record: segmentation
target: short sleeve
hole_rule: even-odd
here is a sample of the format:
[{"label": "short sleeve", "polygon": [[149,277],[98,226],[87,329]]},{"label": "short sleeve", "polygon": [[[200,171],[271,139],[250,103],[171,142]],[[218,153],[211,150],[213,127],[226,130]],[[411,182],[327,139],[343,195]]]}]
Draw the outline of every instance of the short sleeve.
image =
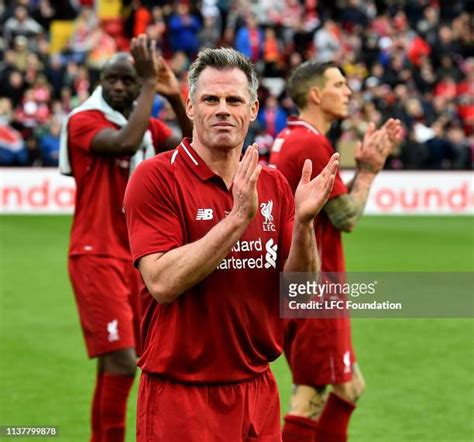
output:
[{"label": "short sleeve", "polygon": [[[128,183],[124,199],[124,204],[129,240],[133,262],[136,267],[139,259],[150,254],[164,252],[183,245],[183,227],[178,206],[173,196],[173,183],[170,171],[163,172],[164,164],[157,162],[156,157],[140,164]],[[165,178],[168,174],[170,179]]]},{"label": "short sleeve", "polygon": [[152,134],[152,138],[156,153],[161,153],[168,149],[166,149],[164,144],[167,139],[174,133],[166,124],[159,120],[154,118],[150,118],[149,126]]},{"label": "short sleeve", "polygon": [[84,111],[74,115],[70,119],[68,125],[68,144],[70,148],[84,150],[89,152],[91,147],[92,141],[95,135],[106,128],[116,129],[117,127],[111,122],[105,119],[101,111]]}]

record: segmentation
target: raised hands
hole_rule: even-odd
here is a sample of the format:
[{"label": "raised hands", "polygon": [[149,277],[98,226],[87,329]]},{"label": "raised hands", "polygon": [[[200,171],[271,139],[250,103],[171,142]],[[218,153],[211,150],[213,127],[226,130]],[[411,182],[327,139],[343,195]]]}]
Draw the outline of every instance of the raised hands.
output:
[{"label": "raised hands", "polygon": [[[311,160],[306,160],[303,166],[301,179],[295,194],[295,213],[297,220],[303,223],[308,223],[313,221],[326,202],[332,190],[337,169],[339,162],[339,154],[335,152],[326,166],[318,176],[311,180],[312,164]],[[257,181],[263,166],[258,164],[258,146],[254,143],[248,148],[239,164],[238,171],[234,177],[232,189],[234,201],[231,215],[235,215],[242,219],[249,221],[255,217],[258,207]]]},{"label": "raised hands", "polygon": [[404,131],[400,120],[392,118],[389,118],[384,124],[381,128],[386,130],[389,139],[390,145],[391,143],[389,154],[393,151],[394,147],[400,143],[402,139]]},{"label": "raised hands", "polygon": [[142,81],[156,81],[159,69],[159,58],[156,49],[156,41],[154,40],[149,41],[148,37],[144,34],[141,34],[137,37],[132,39],[131,44],[131,51],[134,61],[135,68],[139,77],[140,77]]},{"label": "raised hands", "polygon": [[358,142],[355,152],[355,158],[358,169],[370,172],[375,174],[382,170],[388,156],[402,139],[403,129],[400,120],[391,118],[379,129],[376,129],[374,124],[370,123],[362,142]]},{"label": "raised hands", "polygon": [[150,40],[144,33],[132,39],[131,46],[131,52],[135,63],[135,67],[140,78],[144,81],[150,80],[156,82],[156,92],[165,97],[175,96],[180,94],[180,86],[178,80],[169,66],[163,58],[157,54],[156,40]]},{"label": "raised hands", "polygon": [[233,181],[232,190],[234,202],[231,214],[247,221],[252,220],[256,215],[258,207],[258,196],[256,184],[262,168],[258,163],[258,147],[255,143],[248,147],[239,165],[239,167],[234,177]]},{"label": "raised hands", "polygon": [[159,56],[157,62],[156,92],[165,97],[169,97],[175,95],[180,95],[180,84],[172,70],[163,58],[164,57]]},{"label": "raised hands", "polygon": [[334,153],[325,167],[318,176],[311,180],[312,166],[311,160],[306,160],[303,166],[301,179],[295,193],[295,218],[302,223],[308,223],[313,221],[313,220],[325,204],[332,190],[339,162],[339,153]]}]

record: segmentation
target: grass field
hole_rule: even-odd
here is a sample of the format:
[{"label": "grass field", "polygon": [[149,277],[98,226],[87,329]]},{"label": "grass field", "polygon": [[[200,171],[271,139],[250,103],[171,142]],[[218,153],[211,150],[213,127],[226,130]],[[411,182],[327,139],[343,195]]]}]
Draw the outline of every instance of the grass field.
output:
[{"label": "grass field", "polygon": [[[89,404],[94,380],[94,363],[87,360],[66,269],[66,257],[70,217],[41,217],[1,216],[0,224],[0,425],[59,425],[60,441],[87,441]],[[358,319],[353,321],[353,332],[358,358],[367,381],[367,389],[352,420],[351,442],[453,441],[474,441],[474,319]],[[348,269],[356,271],[474,271],[474,223],[472,218],[368,217],[362,220],[356,232],[346,236],[345,241]],[[280,358],[273,366],[281,390],[282,410],[286,408],[290,385],[289,373],[284,359]],[[133,430],[136,390],[136,385],[128,418],[130,427],[126,441],[134,440]]]}]

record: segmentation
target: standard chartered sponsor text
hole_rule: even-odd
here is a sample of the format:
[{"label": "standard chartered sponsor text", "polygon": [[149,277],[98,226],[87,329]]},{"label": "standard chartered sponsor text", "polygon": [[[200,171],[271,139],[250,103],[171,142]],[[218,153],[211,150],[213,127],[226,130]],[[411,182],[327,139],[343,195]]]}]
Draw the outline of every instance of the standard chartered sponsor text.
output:
[{"label": "standard chartered sponsor text", "polygon": [[221,261],[217,267],[218,270],[226,270],[235,269],[239,270],[244,269],[264,269],[276,268],[277,253],[278,245],[274,243],[273,239],[267,240],[264,247],[261,237],[255,240],[239,240],[231,250],[231,253],[244,253],[261,252],[260,256],[248,257],[244,257],[228,256]]}]

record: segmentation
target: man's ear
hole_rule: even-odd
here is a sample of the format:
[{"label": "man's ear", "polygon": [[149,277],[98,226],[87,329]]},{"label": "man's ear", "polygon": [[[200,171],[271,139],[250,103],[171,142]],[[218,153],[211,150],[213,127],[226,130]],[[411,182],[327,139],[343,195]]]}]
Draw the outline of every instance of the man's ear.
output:
[{"label": "man's ear", "polygon": [[253,121],[255,121],[257,117],[259,108],[259,103],[258,98],[251,106],[251,116],[250,120]]},{"label": "man's ear", "polygon": [[186,100],[186,113],[189,119],[192,120],[193,120],[193,103],[191,98],[189,94]]},{"label": "man's ear", "polygon": [[308,102],[310,102],[316,104],[320,104],[321,98],[321,89],[317,87],[311,87],[308,93]]}]

